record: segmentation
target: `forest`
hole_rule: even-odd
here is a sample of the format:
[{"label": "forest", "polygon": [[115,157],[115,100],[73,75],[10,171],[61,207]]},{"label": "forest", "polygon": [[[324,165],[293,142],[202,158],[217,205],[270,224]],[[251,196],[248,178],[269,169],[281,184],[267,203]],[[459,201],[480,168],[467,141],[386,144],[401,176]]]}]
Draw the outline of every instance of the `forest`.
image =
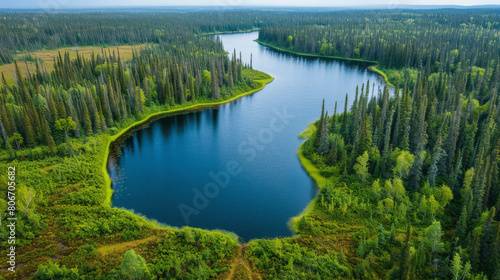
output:
[{"label": "forest", "polygon": [[500,24],[498,20],[498,12],[475,11],[475,16],[471,16],[468,12],[457,10],[445,10],[437,12],[409,11],[405,12],[383,11],[374,12],[356,11],[332,14],[317,19],[311,15],[304,15],[295,18],[297,24],[283,24],[272,26],[263,26],[259,32],[259,41],[284,50],[299,53],[376,62],[393,85],[405,83],[405,73],[409,71],[414,81],[421,63],[427,67],[430,73],[455,72],[457,67],[468,68],[468,75],[476,75],[478,71],[492,68],[491,64],[500,54],[498,31]]},{"label": "forest", "polygon": [[[251,65],[243,65],[236,51],[228,56],[219,40],[210,37],[198,36],[183,24],[185,19],[177,23],[177,27],[157,32],[162,39],[145,38],[133,41],[139,43],[147,41],[152,44],[132,50],[131,60],[122,60],[119,50],[95,53],[86,58],[78,54],[71,60],[69,52],[59,53],[53,60],[53,70],[49,71],[43,60],[31,57],[36,70],[31,72],[22,60],[13,61],[14,80],[10,84],[2,73],[0,126],[2,151],[2,167],[16,166],[18,183],[16,193],[18,219],[16,227],[19,265],[17,275],[31,276],[37,279],[74,279],[80,276],[84,278],[121,279],[128,273],[111,268],[119,266],[122,255],[105,258],[114,261],[101,263],[106,252],[97,251],[97,243],[126,248],[135,244],[134,240],[154,241],[150,237],[159,235],[158,242],[164,239],[169,250],[176,249],[177,257],[169,253],[159,254],[160,246],[148,251],[148,260],[159,264],[158,271],[152,269],[155,276],[176,277],[186,274],[192,279],[207,278],[225,270],[224,259],[232,252],[237,239],[230,234],[214,233],[190,229],[174,230],[124,210],[110,207],[111,185],[105,169],[109,142],[132,125],[156,113],[178,111],[221,103],[260,89],[273,78],[266,74],[252,69]],[[0,180],[2,197],[0,201],[2,227],[0,233],[3,260],[7,254],[9,230],[6,226],[8,202],[9,177],[1,175]],[[103,21],[98,27],[78,31],[88,44],[98,44],[100,31],[116,29],[111,25],[118,15],[110,14],[103,16],[94,15]],[[28,33],[13,33],[7,35],[14,44],[3,46],[13,50],[24,49],[23,41],[33,48],[44,46],[47,35],[38,37]],[[66,35],[76,34],[79,26],[67,27],[75,22],[66,15],[54,15],[45,28],[53,31],[55,37],[64,38],[64,33],[56,30],[69,28]],[[144,258],[134,253],[130,256],[132,265],[141,260],[145,267]],[[80,28],[87,26],[96,18],[82,19]],[[142,28],[147,28],[147,17],[141,14]],[[54,43],[54,47],[63,46],[70,41],[61,40]],[[103,34],[107,38],[120,38],[117,33]],[[169,232],[180,237],[178,241],[166,236]],[[7,14],[21,21],[25,15]],[[176,266],[178,271],[169,271],[167,264]],[[173,21],[162,24],[174,24],[175,19],[163,16]],[[9,272],[5,269],[1,272],[7,277]],[[25,76],[20,72],[26,66]],[[213,246],[214,251],[204,251]],[[146,34],[137,29],[137,34]]]},{"label": "forest", "polygon": [[[334,276],[374,279],[500,279],[500,217],[496,209],[500,208],[500,135],[497,127],[500,120],[498,89],[500,82],[498,28],[489,16],[470,18],[471,24],[459,23],[457,14],[444,15],[428,13],[419,16],[411,14],[379,19],[375,26],[363,25],[375,16],[350,19],[355,23],[345,23],[340,16],[329,26],[285,26],[261,28],[258,39],[286,50],[329,56],[375,60],[385,69],[393,69],[403,75],[390,80],[397,85],[392,97],[388,87],[375,89],[368,81],[356,88],[352,105],[348,109],[347,94],[344,110],[323,102],[319,119],[301,135],[308,138],[299,151],[302,162],[321,187],[319,194],[307,211],[295,219],[296,230],[318,242],[331,239],[341,243],[340,252],[325,253],[335,263]],[[262,257],[274,251],[268,244],[260,241],[252,253],[256,259],[256,264],[271,269],[280,265],[287,271],[287,263],[279,259]],[[313,279],[318,274],[305,270]],[[453,23],[441,26],[439,20]],[[333,115],[328,115],[328,108],[333,109]],[[351,269],[346,275],[345,266]]]},{"label": "forest", "polygon": [[[0,64],[11,65],[14,79],[9,82],[2,73],[0,91],[0,164],[3,170],[16,165],[17,235],[16,275],[6,270],[9,250],[7,220],[9,178],[7,171],[0,175],[0,279],[262,279],[500,279],[500,173],[500,103],[498,92],[500,81],[500,11],[482,10],[435,10],[303,12],[262,10],[175,12],[67,12],[45,14],[34,11],[0,11]],[[173,228],[127,210],[111,207],[111,184],[106,168],[109,144],[132,127],[153,115],[222,103],[263,88],[273,78],[244,62],[237,50],[227,53],[219,39],[206,35],[225,32],[240,32],[258,29],[258,42],[281,51],[320,57],[366,61],[388,81],[386,88],[376,88],[369,80],[346,95],[343,110],[335,104],[318,104],[319,119],[300,135],[306,139],[297,154],[304,167],[319,186],[319,193],[300,216],[293,218],[294,237],[253,240],[243,245],[234,233],[218,230],[210,231],[187,227]],[[32,51],[69,46],[98,46],[104,49],[87,56],[60,51],[49,68],[42,59],[28,55]],[[131,58],[126,59],[111,48],[122,45],[134,45]],[[34,63],[36,69],[30,71],[27,62]]]}]

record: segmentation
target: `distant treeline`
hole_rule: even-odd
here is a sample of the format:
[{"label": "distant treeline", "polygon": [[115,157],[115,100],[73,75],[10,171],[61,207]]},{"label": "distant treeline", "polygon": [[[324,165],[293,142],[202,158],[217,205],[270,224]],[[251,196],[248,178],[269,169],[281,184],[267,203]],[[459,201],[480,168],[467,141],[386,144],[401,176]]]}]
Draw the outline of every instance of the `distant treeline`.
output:
[{"label": "distant treeline", "polygon": [[289,47],[296,51],[377,60],[387,67],[417,66],[421,59],[425,64],[427,59],[431,59],[432,63],[462,59],[469,52],[475,53],[475,57],[468,57],[473,65],[482,66],[499,54],[499,37],[500,23],[498,10],[479,9],[473,11],[475,16],[471,16],[470,10],[448,10],[434,11],[424,10],[392,11],[386,10],[366,11],[309,12],[287,11],[258,11],[250,10],[228,11],[209,11],[203,10],[187,13],[174,10],[161,10],[153,12],[114,12],[100,11],[47,13],[42,11],[8,11],[0,12],[0,64],[12,62],[18,52],[57,48],[63,46],[108,45],[150,43],[158,43],[172,40],[172,34],[180,34],[187,31],[202,34],[217,32],[231,32],[263,27],[259,35],[259,39],[281,47]]},{"label": "distant treeline", "polygon": [[[485,69],[492,67],[490,63],[497,63],[500,56],[500,40],[499,36],[500,26],[500,15],[498,10],[475,10],[475,12],[458,10],[446,10],[442,11],[407,11],[403,12],[387,11],[356,11],[335,13],[322,22],[313,15],[303,14],[295,17],[295,21],[302,21],[303,24],[290,23],[263,27],[259,31],[259,40],[275,46],[303,53],[378,61],[383,68],[417,68],[422,64],[426,66],[431,73],[444,72],[451,73],[459,68],[467,69],[468,74],[472,75],[479,71],[475,66]],[[396,81],[404,81],[404,77],[399,77]]]},{"label": "distant treeline", "polygon": [[15,12],[0,12],[0,64],[13,62],[16,52],[31,51],[43,49],[54,49],[64,46],[94,46],[172,42],[188,33],[201,34],[215,32],[234,31],[251,29],[260,25],[255,13],[242,13],[238,12],[230,13],[202,12],[188,13],[170,12],[166,11],[155,13],[142,13],[84,12],[80,13],[72,12],[51,13],[27,11],[17,11]]}]

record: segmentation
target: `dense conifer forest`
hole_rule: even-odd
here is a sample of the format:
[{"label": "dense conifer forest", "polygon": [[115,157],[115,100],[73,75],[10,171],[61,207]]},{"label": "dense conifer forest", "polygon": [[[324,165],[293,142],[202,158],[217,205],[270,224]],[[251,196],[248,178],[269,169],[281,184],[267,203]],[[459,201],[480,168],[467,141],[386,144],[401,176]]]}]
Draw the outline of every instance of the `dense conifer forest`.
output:
[{"label": "dense conifer forest", "polygon": [[[0,12],[0,64],[12,65],[14,79],[10,83],[2,73],[0,89],[0,164],[3,170],[16,165],[17,239],[15,278],[6,270],[0,270],[0,278],[69,279],[469,279],[500,279],[500,154],[500,100],[497,93],[500,80],[500,14],[499,10],[364,11],[311,12],[250,10],[223,12],[64,12],[53,14],[22,11]],[[133,125],[157,113],[220,103],[261,88],[273,78],[243,63],[237,50],[226,54],[221,42],[207,34],[253,30],[259,28],[259,42],[282,51],[317,56],[364,60],[376,66],[394,87],[376,88],[368,81],[346,95],[344,109],[324,102],[317,121],[301,135],[308,138],[299,149],[299,159],[320,187],[319,194],[301,215],[293,219],[294,237],[254,240],[242,245],[234,233],[188,228],[173,228],[110,205],[111,189],[106,167],[109,144]],[[135,45],[130,59],[123,59],[118,49],[96,52],[87,57],[60,51],[49,68],[42,59],[26,54],[32,51],[73,46],[115,46]],[[7,268],[9,250],[7,220],[10,179],[5,171],[0,177],[0,235],[2,268]],[[28,61],[35,64],[35,71],[27,69]]]},{"label": "dense conifer forest", "polygon": [[293,52],[371,61],[377,62],[387,75],[392,84],[404,84],[406,71],[395,71],[403,69],[409,70],[413,80],[417,77],[416,71],[423,65],[428,73],[455,73],[458,67],[465,70],[469,84],[476,72],[494,68],[500,53],[498,31],[500,27],[498,20],[498,11],[487,11],[477,10],[472,16],[468,11],[456,10],[437,11],[408,11],[404,12],[386,11],[357,11],[337,13],[326,13],[319,16],[308,14],[295,17],[295,23],[264,26],[259,30],[259,41]]},{"label": "dense conifer forest", "polygon": [[[163,29],[157,29],[148,37],[150,15],[127,14],[135,20],[118,20],[121,15],[92,13],[51,15],[40,27],[43,32],[16,32],[15,27],[27,17],[36,18],[36,13],[5,13],[14,29],[3,29],[2,41],[7,53],[15,55],[17,50],[33,50],[44,47],[52,48],[75,44],[122,44],[148,42],[148,44],[134,49],[130,60],[122,59],[118,50],[93,53],[88,58],[78,55],[72,60],[69,52],[60,53],[53,59],[53,70],[49,71],[43,60],[18,53],[12,65],[14,71],[12,84],[2,74],[0,124],[2,152],[2,168],[16,166],[18,183],[16,191],[18,221],[16,229],[17,259],[19,266],[15,275],[33,276],[37,279],[75,279],[79,277],[110,279],[121,279],[132,273],[119,269],[123,251],[137,240],[156,241],[154,248],[146,250],[148,255],[127,254],[123,261],[125,266],[133,267],[137,261],[142,261],[145,275],[196,279],[214,276],[227,269],[227,260],[238,240],[230,234],[214,233],[187,228],[180,231],[162,226],[126,211],[110,207],[110,183],[105,170],[109,142],[131,125],[155,113],[220,103],[259,89],[273,78],[243,64],[236,50],[228,56],[219,40],[195,34],[190,28],[196,28],[198,32],[225,31],[224,27],[211,27],[208,19],[216,16],[202,13],[183,17],[176,14],[164,14],[156,19],[156,24],[163,20]],[[7,176],[0,176],[2,198],[0,204],[3,224],[7,223],[6,211],[11,197]],[[0,232],[3,261],[8,252],[9,229],[3,226]],[[107,253],[105,248],[98,252],[97,243],[118,246],[119,255],[104,257]],[[143,257],[149,262],[159,263],[158,269],[146,268]],[[23,59],[35,63],[35,71],[30,71]],[[163,247],[175,250],[177,255],[161,253]],[[189,28],[186,23],[196,19],[208,25],[194,24]],[[125,265],[128,258],[132,265]],[[121,24],[128,28],[116,28]],[[130,38],[130,32],[138,36]],[[26,66],[25,76],[21,73]]]},{"label": "dense conifer forest", "polygon": [[[341,13],[325,25],[282,25],[261,28],[258,40],[284,50],[322,56],[336,56],[375,61],[394,75],[388,77],[396,86],[394,96],[390,94],[388,88],[373,88],[369,81],[355,89],[354,95],[347,95],[344,109],[323,103],[319,120],[304,133],[309,138],[298,151],[303,163],[322,187],[309,210],[296,220],[295,228],[303,235],[344,243],[337,254],[327,254],[336,265],[331,271],[332,276],[392,279],[500,279],[500,225],[497,210],[500,206],[500,135],[498,129],[500,118],[500,105],[498,94],[500,79],[499,69],[498,14],[470,14],[453,11],[438,12],[378,13],[360,12],[356,18],[352,13]],[[273,270],[277,268],[288,264],[277,258],[261,258],[271,251],[265,241],[258,241],[252,249],[257,265]],[[319,275],[304,268],[303,272],[312,278]],[[347,107],[347,99],[355,96],[351,108]],[[342,265],[351,268],[349,273]]]}]

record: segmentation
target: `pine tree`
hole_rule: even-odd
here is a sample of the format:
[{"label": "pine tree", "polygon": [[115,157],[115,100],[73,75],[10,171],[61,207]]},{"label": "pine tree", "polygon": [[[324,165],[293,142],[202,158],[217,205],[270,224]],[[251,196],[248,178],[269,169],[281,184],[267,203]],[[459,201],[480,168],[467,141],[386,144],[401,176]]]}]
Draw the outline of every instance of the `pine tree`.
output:
[{"label": "pine tree", "polygon": [[332,119],[332,120],[329,127],[329,132],[335,134],[336,132],[336,126],[337,110],[337,100],[335,103],[334,113],[331,119]]},{"label": "pine tree", "polygon": [[434,187],[435,181],[438,171],[438,164],[439,160],[446,154],[442,148],[441,149],[442,141],[440,136],[434,148],[431,167],[430,167],[428,175],[429,182],[431,187]]},{"label": "pine tree", "polygon": [[347,109],[348,99],[348,94],[346,94],[344,108],[344,112],[342,116],[342,120],[343,120],[340,133],[341,132],[343,134],[344,138],[345,139],[348,134],[347,128],[348,126],[348,113]]},{"label": "pine tree", "polygon": [[383,226],[381,224],[378,231],[378,245],[381,249],[385,247],[387,240],[386,241],[386,236],[383,230]]},{"label": "pine tree", "polygon": [[72,94],[70,94],[69,93],[68,98],[70,113],[71,118],[75,121],[76,125],[75,131],[75,135],[76,137],[80,137],[80,133],[79,131],[80,123],[77,114],[75,114],[74,109]]},{"label": "pine tree", "polygon": [[493,272],[490,267],[488,267],[489,262],[488,262],[487,258],[491,253],[492,249],[491,245],[495,243],[493,239],[495,236],[494,232],[495,228],[493,226],[495,213],[496,211],[494,205],[490,210],[487,217],[482,226],[482,235],[480,239],[481,244],[479,252],[480,256],[480,267],[481,271],[487,271],[491,273]]},{"label": "pine tree", "polygon": [[372,144],[372,138],[371,123],[369,118],[365,117],[361,127],[359,135],[360,135],[360,140],[358,146],[357,145],[355,156],[363,154],[364,151],[368,151],[371,148]]},{"label": "pine tree", "polygon": [[493,242],[491,247],[492,249],[487,263],[488,269],[491,274],[489,279],[500,279],[500,223],[497,223],[496,234],[496,236]]},{"label": "pine tree", "polygon": [[320,141],[318,150],[319,154],[324,155],[328,154],[329,149],[328,136],[327,125],[328,113],[326,112],[324,117],[322,118],[323,120],[321,127]]},{"label": "pine tree", "polygon": [[233,76],[231,72],[232,71],[231,68],[232,70],[231,66],[229,69],[228,78],[228,85],[231,89],[234,85],[233,80]]},{"label": "pine tree", "polygon": [[238,63],[237,71],[238,81],[241,82],[243,81],[242,74],[243,66],[242,68],[241,52],[240,53],[240,59]]},{"label": "pine tree", "polygon": [[212,97],[213,99],[217,99],[221,96],[220,95],[219,83],[216,70],[214,64],[214,62],[212,62],[211,73],[211,81],[212,93]]},{"label": "pine tree", "polygon": [[15,85],[20,87],[22,88],[24,84],[23,79],[18,66],[17,61],[15,61],[15,74],[13,73],[14,75]]},{"label": "pine tree", "polygon": [[384,145],[382,154],[382,158],[379,165],[378,175],[381,176],[385,176],[386,170],[386,168],[388,164],[390,152],[390,135],[391,131],[392,121],[394,111],[395,110],[391,109],[388,115],[388,119],[386,123],[384,142]]},{"label": "pine tree", "polygon": [[337,162],[338,157],[337,152],[337,138],[339,137],[338,135],[334,135],[335,138],[330,149],[328,153],[328,157],[327,164],[330,166],[334,166]]},{"label": "pine tree", "polygon": [[482,159],[483,157],[483,152],[480,152],[477,163],[477,169],[476,167],[477,172],[474,180],[473,181],[473,188],[475,201],[474,202],[474,207],[472,213],[472,217],[476,218],[480,217],[484,209],[483,210],[484,205],[483,201],[485,194],[486,171],[489,169],[490,163],[490,155],[487,156],[487,159],[484,163]]},{"label": "pine tree", "polygon": [[91,122],[89,114],[86,103],[82,101],[82,105],[83,109],[82,108],[84,127],[84,132],[86,136],[89,136],[93,134],[92,127],[92,122]]},{"label": "pine tree", "polygon": [[319,149],[320,144],[324,128],[323,130],[324,118],[326,117],[324,116],[325,112],[324,107],[325,109],[325,101],[323,98],[322,107],[320,118],[318,122],[316,133],[314,139],[313,146],[315,149]]},{"label": "pine tree", "polygon": [[403,150],[409,150],[410,144],[409,140],[410,124],[411,108],[410,101],[410,97],[408,93],[403,93],[403,98],[402,102],[400,127],[398,128],[399,130],[398,141],[398,147]]},{"label": "pine tree", "polygon": [[44,135],[48,148],[48,149],[51,153],[55,153],[57,152],[57,148],[54,140],[51,134],[52,134],[48,123],[45,117],[41,116],[42,122],[43,123]]},{"label": "pine tree", "polygon": [[462,103],[460,98],[459,104],[457,105],[457,109],[453,116],[451,121],[447,139],[445,147],[446,147],[446,153],[447,173],[451,173],[453,169],[458,137],[459,137],[460,123]]},{"label": "pine tree", "polygon": [[464,205],[459,220],[458,220],[454,234],[454,237],[459,239],[459,244],[464,244],[465,239],[467,232],[467,224],[468,220],[467,207],[468,206]]},{"label": "pine tree", "polygon": [[345,265],[345,258],[342,247],[339,254],[337,257],[339,264],[344,265]]},{"label": "pine tree", "polygon": [[26,142],[28,147],[32,148],[35,147],[36,143],[35,136],[32,125],[31,120],[28,115],[26,111],[27,110],[24,110],[23,117],[22,119],[25,131],[25,136]]}]

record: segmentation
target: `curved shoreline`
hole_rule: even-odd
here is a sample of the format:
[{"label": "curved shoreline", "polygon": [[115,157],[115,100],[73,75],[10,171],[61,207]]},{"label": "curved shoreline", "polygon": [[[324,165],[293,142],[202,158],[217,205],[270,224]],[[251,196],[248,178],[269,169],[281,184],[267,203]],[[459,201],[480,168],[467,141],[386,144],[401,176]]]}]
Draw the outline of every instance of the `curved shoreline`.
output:
[{"label": "curved shoreline", "polygon": [[[306,172],[316,183],[319,189],[327,185],[328,179],[321,175],[319,169],[308,159],[303,154],[304,144],[316,130],[314,123],[310,123],[307,128],[298,135],[299,138],[305,138],[306,140],[300,144],[297,155],[302,166]],[[261,45],[268,47],[275,50],[295,55],[316,58],[327,58],[340,60],[360,62],[372,64],[366,68],[382,77],[388,86],[395,88],[393,84],[389,82],[387,75],[381,70],[376,67],[379,66],[379,62],[361,59],[331,56],[327,56],[303,53],[293,51],[271,45],[260,40],[256,39],[254,41]],[[295,225],[298,220],[311,212],[313,208],[313,205],[318,196],[315,196],[302,211],[302,212],[297,215],[290,218],[288,223],[290,228],[297,232]]]},{"label": "curved shoreline", "polygon": [[362,59],[354,58],[350,58],[335,56],[328,56],[313,54],[302,53],[289,50],[266,43],[258,39],[253,40],[261,45],[268,47],[275,50],[284,52],[296,55],[301,56],[316,58],[328,58],[338,60],[342,60],[360,62],[373,64],[367,67],[371,71],[377,74],[382,77],[387,85],[394,88],[395,86],[389,82],[387,75],[381,70],[377,68],[380,65],[378,61],[374,61]]},{"label": "curved shoreline", "polygon": [[219,35],[230,34],[245,33],[249,33],[257,31],[259,31],[259,28],[251,28],[253,29],[249,29],[234,31],[228,31],[214,32],[210,32],[198,34],[198,36],[206,36]]},{"label": "curved shoreline", "polygon": [[126,134],[139,126],[143,125],[156,117],[160,117],[166,115],[190,112],[200,109],[204,109],[223,105],[245,96],[250,95],[263,89],[264,89],[265,85],[273,81],[275,77],[271,77],[267,79],[257,80],[254,81],[261,84],[258,88],[239,94],[228,99],[211,103],[198,103],[179,108],[152,113],[143,119],[135,122],[124,128],[114,135],[104,134],[105,147],[103,163],[102,164],[102,172],[104,176],[105,194],[105,198],[101,205],[108,206],[112,207],[112,203],[111,199],[113,194],[111,179],[107,167],[111,145],[114,143]]},{"label": "curved shoreline", "polygon": [[[321,175],[319,169],[308,159],[303,155],[304,144],[316,130],[314,123],[310,123],[307,128],[298,135],[299,138],[305,138],[306,140],[300,144],[297,155],[302,166],[306,172],[316,183],[320,189],[328,184],[328,179]],[[288,50],[268,44],[256,39],[254,41],[264,46],[271,48],[271,49],[300,56],[316,58],[327,58],[339,60],[353,61],[367,63],[373,64],[367,67],[371,71],[381,76],[384,80],[386,84],[394,88],[395,86],[389,82],[387,75],[376,67],[380,64],[376,61],[372,61],[361,59],[330,56],[326,56],[302,53],[292,51]],[[302,211],[302,212],[297,215],[290,218],[288,223],[290,228],[295,232],[297,232],[295,226],[296,221],[305,216],[312,211],[314,203],[318,196],[315,196]]]},{"label": "curved shoreline", "polygon": [[[210,103],[198,103],[179,108],[152,113],[143,119],[133,123],[120,131],[114,135],[105,135],[106,147],[104,160],[102,166],[102,171],[105,177],[105,199],[101,205],[108,206],[112,207],[112,199],[113,192],[111,179],[107,167],[111,145],[119,140],[127,133],[144,124],[154,120],[154,118],[172,114],[172,116],[181,113],[188,113],[196,110],[219,106],[230,102],[244,96],[252,94],[263,89],[265,85],[273,81],[274,77],[267,79],[254,81],[262,84],[261,86],[248,92],[245,92],[230,98],[231,99]],[[377,68],[379,62],[360,59],[317,55],[294,52],[267,44],[256,39],[255,42],[275,50],[284,52],[296,55],[317,58],[328,58],[333,59],[359,62],[373,64],[367,67],[369,70],[381,76],[389,86],[394,87],[388,80],[387,75]],[[299,147],[297,154],[302,166],[306,172],[316,183],[320,189],[328,183],[328,179],[324,177],[319,173],[319,169],[311,163],[308,159],[304,157],[302,153],[305,141]],[[300,218],[312,211],[313,206],[316,196],[308,204],[298,215],[290,217],[288,224],[291,230],[296,233],[295,222]],[[302,138],[309,138],[311,134],[307,130],[315,128],[307,127],[301,134]],[[256,30],[245,31],[252,32]],[[238,34],[243,32],[234,32]]]},{"label": "curved shoreline", "polygon": [[[309,140],[310,136],[317,130],[312,122],[305,130],[300,133],[298,137],[300,138],[307,139],[301,143],[297,152],[297,155],[302,166],[306,172],[316,183],[319,189],[323,188],[328,183],[328,179],[324,177],[320,174],[320,170],[308,159],[303,155],[303,151],[305,142]],[[317,199],[318,195],[316,195],[299,214],[290,218],[288,223],[290,228],[297,234],[297,228],[295,227],[296,221],[310,213],[313,209],[315,200]]]}]

